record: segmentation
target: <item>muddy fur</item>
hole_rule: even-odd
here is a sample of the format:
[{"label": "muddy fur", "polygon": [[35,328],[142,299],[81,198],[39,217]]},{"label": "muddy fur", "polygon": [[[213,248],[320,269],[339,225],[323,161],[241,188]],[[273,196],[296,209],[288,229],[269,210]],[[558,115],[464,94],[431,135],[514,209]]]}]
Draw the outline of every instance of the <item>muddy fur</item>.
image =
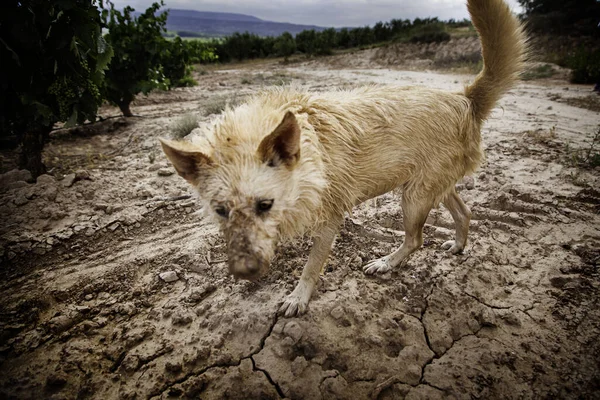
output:
[{"label": "muddy fur", "polygon": [[[384,273],[405,263],[410,254],[422,245],[422,229],[429,211],[441,202],[448,208],[456,224],[456,240],[444,243],[443,248],[454,254],[461,252],[466,244],[470,213],[453,188],[460,177],[475,172],[482,159],[480,127],[501,95],[514,84],[521,69],[525,52],[525,39],[519,24],[502,0],[468,0],[468,7],[483,42],[484,70],[462,94],[415,87],[368,86],[356,89],[312,94],[296,87],[279,88],[263,92],[239,107],[226,110],[217,122],[192,143],[163,141],[164,150],[178,172],[196,188],[209,214],[219,223],[228,243],[229,269],[236,277],[253,280],[264,274],[280,240],[304,233],[313,234],[314,245],[298,286],[283,304],[281,311],[289,316],[304,312],[344,215],[359,203],[400,187],[406,237],[401,247],[390,255],[368,263],[364,269],[367,274]],[[273,205],[268,210],[261,209],[267,203]]]}]

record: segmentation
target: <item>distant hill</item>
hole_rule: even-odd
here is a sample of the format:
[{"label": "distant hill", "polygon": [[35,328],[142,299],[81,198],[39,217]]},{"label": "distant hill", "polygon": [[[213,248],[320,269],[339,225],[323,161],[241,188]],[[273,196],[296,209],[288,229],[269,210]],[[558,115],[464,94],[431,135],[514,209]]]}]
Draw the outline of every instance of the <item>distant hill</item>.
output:
[{"label": "distant hill", "polygon": [[263,20],[253,16],[241,14],[214,12],[206,12],[190,10],[174,9],[170,9],[167,24],[167,30],[176,32],[181,36],[197,36],[201,35],[210,36],[227,36],[237,32],[243,33],[247,31],[262,36],[277,36],[287,31],[294,35],[304,30],[313,29],[321,31],[327,28],[311,25],[300,25],[288,23],[282,23]]}]

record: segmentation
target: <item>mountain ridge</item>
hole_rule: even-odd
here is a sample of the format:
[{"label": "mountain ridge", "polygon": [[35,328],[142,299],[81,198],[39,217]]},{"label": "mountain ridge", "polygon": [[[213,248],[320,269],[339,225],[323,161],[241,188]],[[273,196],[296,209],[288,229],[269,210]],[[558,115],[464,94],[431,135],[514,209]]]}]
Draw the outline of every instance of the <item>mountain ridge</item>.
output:
[{"label": "mountain ridge", "polygon": [[169,9],[169,13],[166,26],[168,31],[173,31],[182,36],[229,36],[236,32],[242,33],[247,32],[262,36],[278,36],[287,31],[293,35],[305,30],[313,29],[317,31],[321,31],[328,28],[314,25],[307,25],[270,21],[261,19],[251,15],[243,14],[220,12],[213,12],[179,9]]}]

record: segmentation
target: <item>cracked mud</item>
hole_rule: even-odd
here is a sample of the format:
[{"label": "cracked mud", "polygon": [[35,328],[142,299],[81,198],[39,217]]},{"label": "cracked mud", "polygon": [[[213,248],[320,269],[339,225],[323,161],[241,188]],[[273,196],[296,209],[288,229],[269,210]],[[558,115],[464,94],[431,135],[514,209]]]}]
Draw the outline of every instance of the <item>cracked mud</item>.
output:
[{"label": "cracked mud", "polygon": [[[478,172],[457,185],[461,195],[473,213],[468,246],[462,255],[449,255],[440,247],[453,236],[452,218],[444,208],[433,210],[425,228],[425,245],[402,268],[374,278],[361,271],[366,261],[385,256],[403,241],[402,215],[398,193],[389,193],[356,208],[346,219],[306,315],[293,319],[276,315],[280,304],[293,289],[311,247],[308,237],[281,245],[268,275],[256,283],[236,282],[226,274],[224,243],[215,228],[203,221],[184,181],[176,176],[160,151],[157,138],[166,136],[173,119],[189,111],[201,114],[216,96],[250,95],[264,85],[288,81],[319,90],[368,83],[417,84],[458,91],[471,76],[391,70],[372,64],[354,70],[338,58],[335,70],[317,61],[288,67],[272,63],[236,70],[216,70],[199,77],[200,86],[142,97],[131,107],[145,118],[108,120],[96,126],[97,133],[57,132],[44,157],[54,174],[31,184],[23,177],[4,175],[0,202],[2,258],[0,273],[0,398],[31,399],[111,398],[294,399],[461,399],[600,398],[600,305],[599,286],[600,202],[598,170],[580,169],[569,164],[570,151],[587,147],[598,124],[599,113],[552,100],[588,97],[590,88],[556,81],[522,83],[502,100],[483,130],[487,159]],[[116,114],[116,110],[106,107],[102,114]]]}]

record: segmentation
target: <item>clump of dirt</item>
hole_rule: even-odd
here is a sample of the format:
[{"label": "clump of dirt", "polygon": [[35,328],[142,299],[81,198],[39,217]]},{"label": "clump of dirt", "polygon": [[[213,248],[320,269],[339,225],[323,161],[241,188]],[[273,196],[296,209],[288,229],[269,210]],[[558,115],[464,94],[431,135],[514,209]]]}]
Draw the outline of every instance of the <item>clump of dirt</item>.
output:
[{"label": "clump of dirt", "polygon": [[[403,268],[377,278],[365,277],[361,265],[398,247],[404,236],[399,196],[392,192],[356,207],[345,221],[306,315],[288,320],[276,314],[279,305],[294,288],[310,250],[310,237],[281,244],[269,274],[255,283],[234,281],[227,273],[225,244],[214,226],[205,221],[186,183],[176,175],[159,148],[158,138],[168,136],[171,123],[183,114],[196,113],[200,124],[212,123],[204,108],[218,97],[252,94],[281,77],[314,90],[341,88],[362,83],[415,84],[460,91],[466,76],[380,69],[332,69],[329,59],[285,66],[274,64],[253,64],[229,70],[213,70],[198,77],[200,86],[139,98],[133,108],[139,118],[108,120],[90,130],[57,132],[44,157],[52,172],[33,183],[27,173],[12,171],[0,177],[0,289],[3,294],[0,305],[0,398],[289,398],[296,399],[343,398],[594,398],[600,396],[600,309],[598,175],[563,162],[566,149],[585,148],[597,124],[597,113],[560,102],[560,98],[584,98],[588,88],[552,81],[522,83],[503,99],[483,129],[487,160],[476,174],[456,185],[473,214],[468,248],[463,255],[449,256],[439,246],[454,235],[452,217],[442,208],[431,211],[425,229],[425,244]],[[352,56],[371,66],[372,50]],[[117,110],[106,106],[101,115],[115,115]]]}]

